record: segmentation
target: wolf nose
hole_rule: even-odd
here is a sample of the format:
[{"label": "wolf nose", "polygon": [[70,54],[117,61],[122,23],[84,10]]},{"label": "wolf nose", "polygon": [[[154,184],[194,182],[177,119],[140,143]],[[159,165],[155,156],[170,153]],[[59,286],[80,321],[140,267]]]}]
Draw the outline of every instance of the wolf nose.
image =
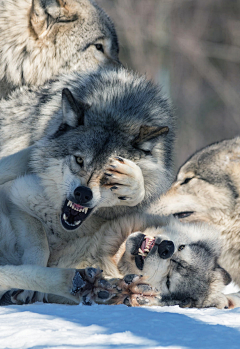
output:
[{"label": "wolf nose", "polygon": [[74,195],[78,204],[82,205],[88,203],[93,197],[93,195],[91,189],[87,187],[83,186],[78,186],[74,191]]},{"label": "wolf nose", "polygon": [[164,259],[168,259],[169,258],[173,255],[174,251],[174,242],[165,240],[161,242],[158,247],[158,251],[160,258]]}]

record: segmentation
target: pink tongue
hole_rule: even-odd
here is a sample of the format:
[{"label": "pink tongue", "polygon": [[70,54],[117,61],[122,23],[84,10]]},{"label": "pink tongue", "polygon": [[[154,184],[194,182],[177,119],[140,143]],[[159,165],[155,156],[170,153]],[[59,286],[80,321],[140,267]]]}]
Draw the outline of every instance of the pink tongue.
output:
[{"label": "pink tongue", "polygon": [[[145,249],[147,244],[150,239],[147,237],[143,240],[143,241],[140,248],[141,248],[141,249],[144,253],[144,249]],[[153,240],[149,247],[149,250],[151,250],[155,243],[155,240]]]},{"label": "pink tongue", "polygon": [[84,207],[75,203],[72,204],[72,205],[74,209],[83,209]]}]

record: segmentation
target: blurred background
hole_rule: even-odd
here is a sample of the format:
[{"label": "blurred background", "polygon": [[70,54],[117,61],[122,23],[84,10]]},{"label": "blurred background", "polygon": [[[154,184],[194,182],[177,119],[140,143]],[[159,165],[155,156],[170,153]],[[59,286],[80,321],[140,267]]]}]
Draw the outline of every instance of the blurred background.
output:
[{"label": "blurred background", "polygon": [[135,70],[162,85],[164,93],[169,96],[175,108],[175,112],[178,118],[178,123],[176,149],[176,170],[192,153],[201,148],[216,141],[237,136],[240,132],[240,0],[97,0],[100,6],[104,8],[114,22],[118,33],[120,44],[120,58],[124,65]]}]

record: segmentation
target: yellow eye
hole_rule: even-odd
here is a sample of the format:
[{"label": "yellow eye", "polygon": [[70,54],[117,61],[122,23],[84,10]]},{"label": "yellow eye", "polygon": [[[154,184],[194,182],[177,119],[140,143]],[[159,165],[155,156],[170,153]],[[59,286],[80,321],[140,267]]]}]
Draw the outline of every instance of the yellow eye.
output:
[{"label": "yellow eye", "polygon": [[83,167],[83,163],[84,163],[83,159],[81,157],[77,157],[76,155],[75,160],[76,158],[76,163],[82,167]]},{"label": "yellow eye", "polygon": [[185,245],[180,245],[178,249],[178,251],[180,251],[184,249],[185,247]]}]

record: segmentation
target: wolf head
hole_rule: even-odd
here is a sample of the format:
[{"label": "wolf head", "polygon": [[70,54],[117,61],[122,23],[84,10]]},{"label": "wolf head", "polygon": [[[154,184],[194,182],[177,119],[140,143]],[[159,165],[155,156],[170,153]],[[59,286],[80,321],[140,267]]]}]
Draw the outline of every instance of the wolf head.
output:
[{"label": "wolf head", "polygon": [[101,66],[115,64],[118,60],[118,42],[116,33],[112,21],[94,1],[90,0],[17,0],[15,1],[2,1],[0,7],[1,14],[0,19],[0,30],[1,34],[0,39],[0,79],[4,78],[9,82],[17,86],[27,84],[41,85],[46,81],[58,74],[95,69]]},{"label": "wolf head", "polygon": [[182,307],[206,307],[215,306],[221,308],[228,307],[228,301],[226,296],[222,294],[223,287],[231,282],[231,278],[227,271],[219,266],[218,261],[222,247],[217,239],[218,233],[210,226],[203,224],[181,224],[175,219],[169,218],[162,227],[156,225],[131,234],[128,238],[125,245],[125,252],[121,251],[121,257],[117,265],[123,274],[132,273],[144,275],[147,282],[158,289],[160,297],[160,305],[178,305]]},{"label": "wolf head", "polygon": [[178,173],[177,178],[168,192],[161,199],[159,203],[153,210],[157,210],[163,214],[173,214],[181,220],[185,222],[198,221],[203,221],[214,224],[221,230],[226,229],[232,219],[236,219],[236,209],[238,205],[240,191],[239,193],[240,145],[240,138],[220,142],[207,147],[193,155],[180,169]]},{"label": "wolf head", "polygon": [[[62,218],[71,214],[72,223],[76,229],[92,210],[101,209],[101,214],[114,218],[130,209],[127,204],[116,212],[116,202],[112,199],[111,190],[105,188],[105,168],[113,158],[119,157],[131,160],[140,167],[144,178],[145,196],[140,206],[142,207],[157,198],[170,185],[172,169],[172,150],[174,135],[174,119],[166,100],[161,95],[159,88],[143,78],[123,69],[115,69],[113,70],[106,70],[87,76],[87,81],[81,75],[75,74],[69,81],[69,89],[64,89],[62,96],[62,106],[58,111],[60,124],[55,126],[55,131],[38,143],[32,157],[32,170],[40,176],[49,199],[56,210],[62,210]],[[55,92],[60,99],[61,91]],[[75,212],[81,210],[81,215]],[[69,205],[73,211],[69,212]]]}]

